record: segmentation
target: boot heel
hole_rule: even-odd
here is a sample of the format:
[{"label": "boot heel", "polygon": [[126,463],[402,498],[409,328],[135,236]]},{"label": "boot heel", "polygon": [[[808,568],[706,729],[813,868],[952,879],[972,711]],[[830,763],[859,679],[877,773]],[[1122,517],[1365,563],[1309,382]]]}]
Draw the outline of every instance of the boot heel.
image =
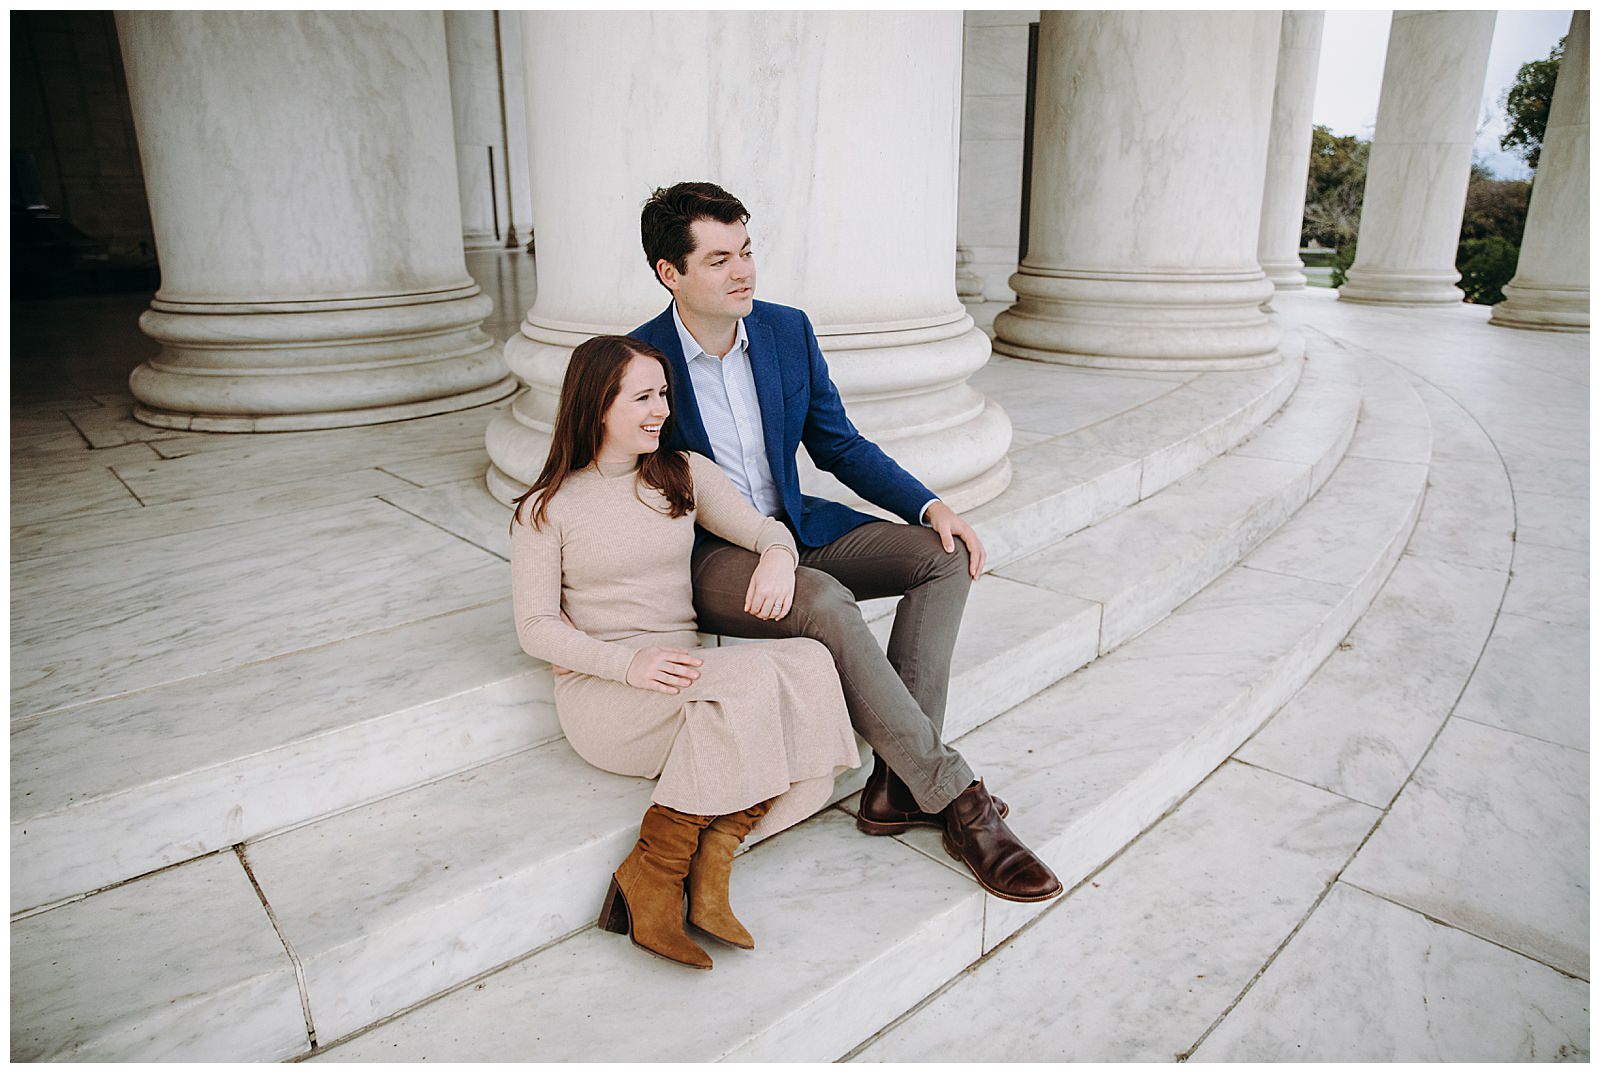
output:
[{"label": "boot heel", "polygon": [[613,875],[596,925],[602,930],[622,934],[631,934],[631,920],[625,897],[622,893],[615,877]]}]

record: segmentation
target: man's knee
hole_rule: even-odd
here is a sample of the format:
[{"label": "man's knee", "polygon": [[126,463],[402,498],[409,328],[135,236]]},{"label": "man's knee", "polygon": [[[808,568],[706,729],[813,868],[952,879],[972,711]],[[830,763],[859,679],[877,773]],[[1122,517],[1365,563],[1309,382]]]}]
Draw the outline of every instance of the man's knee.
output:
[{"label": "man's knee", "polygon": [[928,581],[962,579],[970,583],[970,553],[965,543],[953,536],[954,552],[946,552],[937,531],[923,527],[921,532],[926,534],[916,546],[916,550],[920,553],[922,569],[918,572]]},{"label": "man's knee", "polygon": [[850,590],[841,582],[826,572],[803,566],[796,569],[795,599],[791,613],[800,615],[805,625],[802,634],[822,640],[842,635],[863,622],[860,610]]}]

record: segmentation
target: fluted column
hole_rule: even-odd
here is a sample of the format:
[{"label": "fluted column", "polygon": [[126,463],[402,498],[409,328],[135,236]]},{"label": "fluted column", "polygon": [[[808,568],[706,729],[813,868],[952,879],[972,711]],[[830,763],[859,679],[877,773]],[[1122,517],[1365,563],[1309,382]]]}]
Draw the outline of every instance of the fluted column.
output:
[{"label": "fluted column", "polygon": [[1356,259],[1339,294],[1340,300],[1399,305],[1451,304],[1462,301],[1455,262],[1495,16],[1491,11],[1396,11],[1392,18],[1378,113],[1366,179]]},{"label": "fluted column", "polygon": [[[527,128],[522,106],[520,12],[446,10],[444,16],[449,58],[450,92],[465,245],[469,249],[491,249],[519,246],[527,240],[528,197],[526,141],[508,146],[512,129]],[[515,106],[517,123],[508,121]]]},{"label": "fluted column", "polygon": [[161,355],[130,376],[137,418],[152,425],[220,431],[326,428],[396,420],[481,404],[505,396],[515,385],[480,324],[493,307],[465,271],[453,157],[443,23],[439,13],[119,11],[116,17],[160,257],[162,284],[139,326],[162,345]]},{"label": "fluted column", "polygon": [[1020,299],[997,318],[995,350],[1022,357],[1078,365],[1130,368],[1236,368],[1278,361],[1279,329],[1259,308],[1273,291],[1256,258],[1280,21],[1279,12],[1134,12],[1045,11],[1041,13],[1027,256],[1010,282]]},{"label": "fluted column", "polygon": [[[596,333],[625,332],[664,309],[670,296],[656,281],[640,246],[639,211],[653,188],[684,180],[714,180],[746,203],[758,267],[757,298],[806,310],[854,423],[900,463],[961,510],[996,496],[1009,482],[1010,419],[966,381],[988,358],[989,346],[955,294],[957,144],[961,37],[961,13],[583,13],[525,12],[539,293],[505,359],[529,387],[487,430],[489,489],[504,501],[521,492],[543,464],[563,372],[573,346]],[[853,501],[854,495],[814,470],[801,453],[802,485],[810,492]],[[681,61],[706,66],[687,76]]]},{"label": "fluted column", "polygon": [[1277,290],[1297,290],[1307,286],[1299,256],[1313,127],[1312,117],[1324,19],[1323,11],[1283,11],[1261,216],[1258,252],[1260,266]]},{"label": "fluted column", "polygon": [[1495,306],[1489,323],[1510,327],[1556,331],[1589,331],[1589,316],[1589,11],[1580,9],[1573,14],[1539,158],[1516,275],[1504,291],[1506,299]]}]

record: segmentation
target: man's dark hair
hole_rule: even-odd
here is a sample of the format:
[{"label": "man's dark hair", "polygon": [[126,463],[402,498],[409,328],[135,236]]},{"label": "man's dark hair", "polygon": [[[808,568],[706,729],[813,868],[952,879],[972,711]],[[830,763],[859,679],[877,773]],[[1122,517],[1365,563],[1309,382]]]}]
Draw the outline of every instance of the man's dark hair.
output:
[{"label": "man's dark hair", "polygon": [[662,282],[655,266],[664,258],[681,273],[686,271],[688,255],[695,249],[691,226],[695,220],[709,218],[725,224],[746,223],[751,216],[738,199],[717,185],[707,182],[681,182],[669,187],[656,189],[644,205],[641,215],[641,239],[647,262],[658,283]]}]

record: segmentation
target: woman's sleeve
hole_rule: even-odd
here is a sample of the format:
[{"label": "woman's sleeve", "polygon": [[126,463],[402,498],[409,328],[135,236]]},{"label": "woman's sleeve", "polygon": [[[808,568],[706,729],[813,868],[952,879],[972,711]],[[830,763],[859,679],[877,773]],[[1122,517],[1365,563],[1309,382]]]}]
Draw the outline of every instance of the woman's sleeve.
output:
[{"label": "woman's sleeve", "polygon": [[687,455],[693,477],[697,523],[723,539],[760,555],[772,547],[782,547],[798,562],[798,553],[793,536],[780,521],[761,514],[741,495],[713,460],[689,451]]},{"label": "woman's sleeve", "polygon": [[[511,549],[513,610],[519,643],[525,652],[557,666],[625,683],[629,666],[636,650],[625,645],[597,640],[564,621],[561,612],[562,571],[560,526],[554,518],[547,518],[540,528],[520,519],[513,523]],[[533,506],[530,502],[524,512],[531,513]]]}]

